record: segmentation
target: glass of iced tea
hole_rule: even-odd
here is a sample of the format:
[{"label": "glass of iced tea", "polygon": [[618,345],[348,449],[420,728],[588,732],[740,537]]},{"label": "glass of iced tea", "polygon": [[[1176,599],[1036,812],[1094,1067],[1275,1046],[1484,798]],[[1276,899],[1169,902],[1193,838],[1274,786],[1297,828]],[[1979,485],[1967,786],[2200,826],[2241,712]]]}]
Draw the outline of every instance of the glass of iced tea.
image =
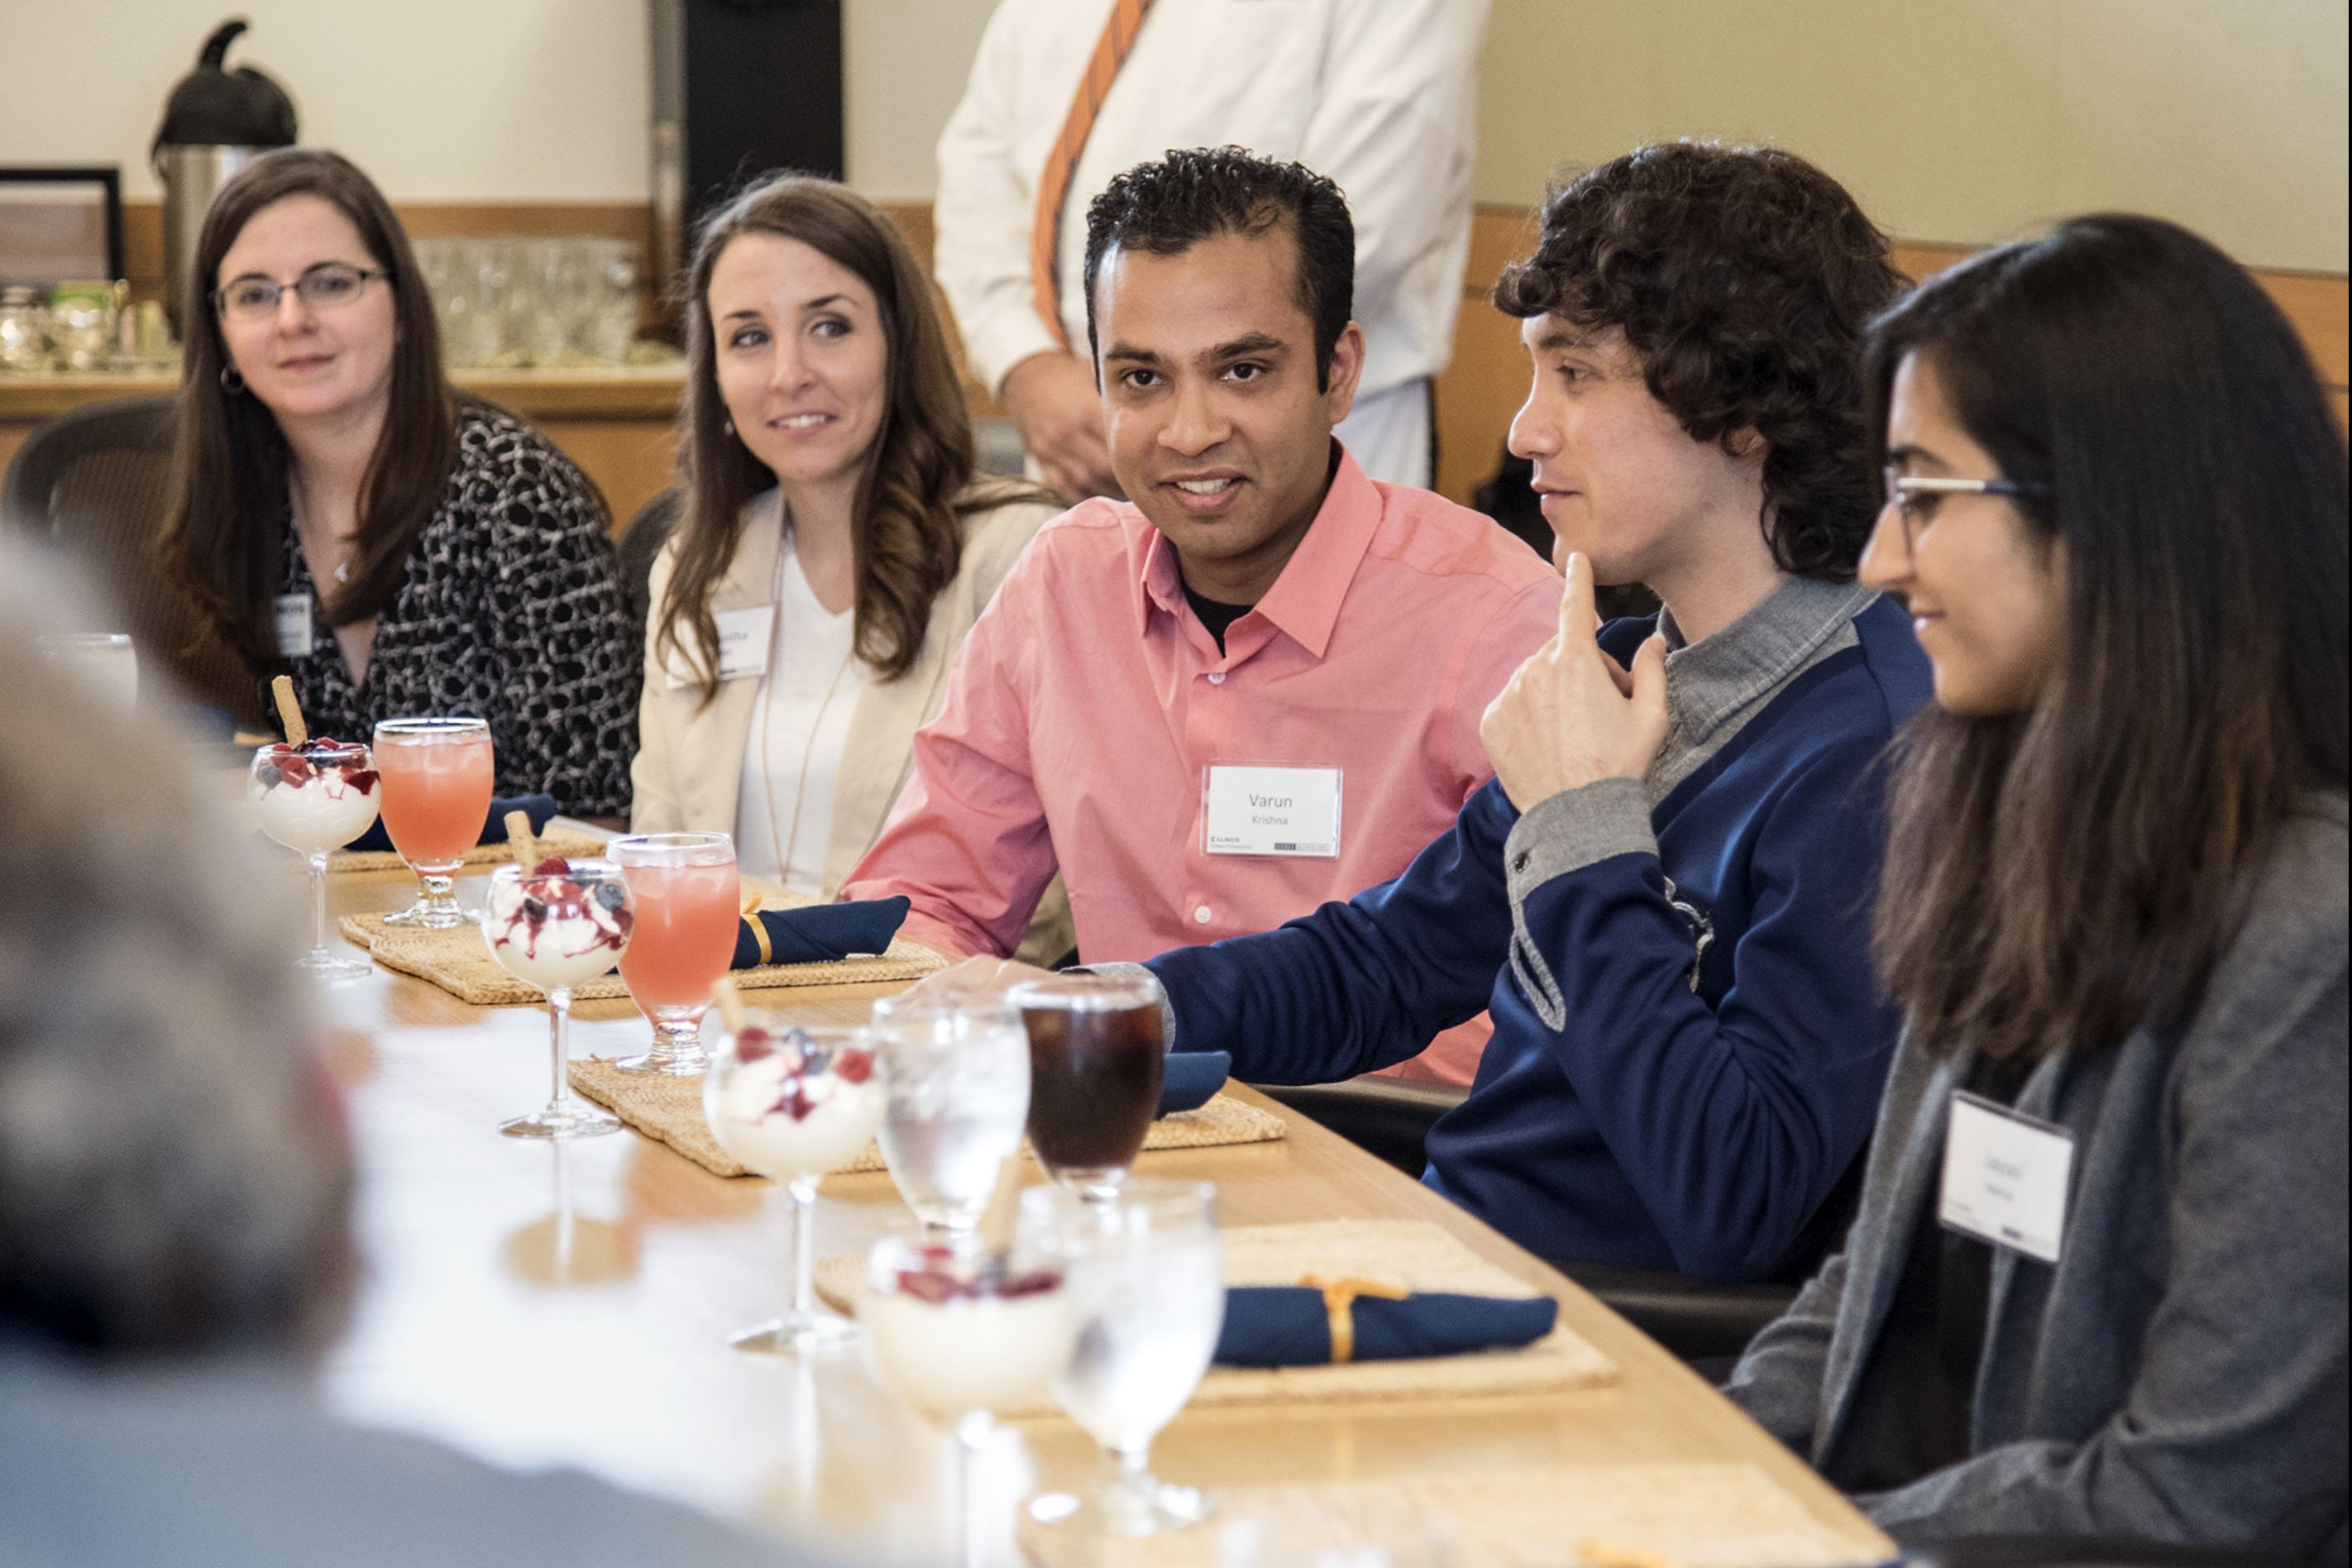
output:
[{"label": "glass of iced tea", "polygon": [[632,998],[654,1025],[649,1048],[614,1063],[617,1071],[693,1076],[709,1066],[698,1027],[712,999],[712,986],[730,967],[740,913],[737,855],[730,836],[716,831],[623,836],[609,843],[606,856],[621,868],[635,900],[635,923],[619,968]]},{"label": "glass of iced tea", "polygon": [[454,875],[481,838],[493,795],[494,764],[491,734],[485,720],[468,717],[425,717],[385,720],[374,728],[373,752],[382,784],[381,818],[394,847],[421,882],[419,898],[407,910],[384,917],[388,924],[446,930],[468,923],[474,917],[460,908],[454,894]]},{"label": "glass of iced tea", "polygon": [[1007,997],[1022,1012],[1030,1046],[1031,1091],[1027,1134],[1039,1161],[1056,1181],[1097,1202],[1115,1196],[1127,1170],[1139,1152],[1157,1110],[1163,1068],[1162,989],[1148,973],[1128,977],[1072,972],[1017,987]]}]

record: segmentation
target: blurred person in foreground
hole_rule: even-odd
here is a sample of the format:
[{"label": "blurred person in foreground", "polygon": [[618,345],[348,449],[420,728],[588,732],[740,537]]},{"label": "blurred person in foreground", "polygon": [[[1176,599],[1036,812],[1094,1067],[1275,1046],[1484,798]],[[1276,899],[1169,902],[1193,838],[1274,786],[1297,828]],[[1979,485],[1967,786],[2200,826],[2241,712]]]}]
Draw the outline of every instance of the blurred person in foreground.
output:
[{"label": "blurred person in foreground", "polygon": [[110,1568],[393,1568],[396,1564],[780,1564],[809,1561],[688,1510],[619,1491],[575,1472],[511,1476],[424,1441],[342,1426],[324,1413],[308,1374],[343,1321],[356,1268],[350,1224],[353,1161],[336,1089],[315,1054],[291,910],[254,896],[248,842],[174,761],[174,735],[151,721],[135,730],[34,644],[65,590],[42,564],[0,550],[0,858],[11,874],[0,909],[0,1563],[17,1568],[105,1563]]},{"label": "blurred person in foreground", "polygon": [[2347,1560],[2347,579],[2346,450],[2297,335],[2250,276],[2209,243],[2159,219],[2094,216],[1939,274],[1875,328],[1867,374],[1889,495],[1861,566],[1862,580],[1904,598],[1935,675],[1935,703],[1903,736],[1875,938],[1882,973],[1908,1016],[1844,1248],[1749,1348],[1727,1393],[1906,1544],[1986,1535],[2095,1536]]}]

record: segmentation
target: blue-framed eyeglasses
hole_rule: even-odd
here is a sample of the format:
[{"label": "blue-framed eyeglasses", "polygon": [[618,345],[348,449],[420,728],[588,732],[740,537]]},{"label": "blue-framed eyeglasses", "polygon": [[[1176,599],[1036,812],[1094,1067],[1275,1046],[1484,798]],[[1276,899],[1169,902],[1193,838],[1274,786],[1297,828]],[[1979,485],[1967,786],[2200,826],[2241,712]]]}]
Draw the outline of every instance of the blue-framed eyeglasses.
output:
[{"label": "blue-framed eyeglasses", "polygon": [[211,300],[222,315],[250,321],[274,315],[285,292],[290,289],[307,308],[314,311],[331,310],[355,301],[369,281],[390,278],[386,269],[362,268],[342,263],[324,263],[310,268],[289,285],[257,277],[241,278],[213,292]]},{"label": "blue-framed eyeglasses", "polygon": [[2050,488],[2042,483],[1998,478],[1981,479],[1903,475],[1891,465],[1882,469],[1884,503],[1895,508],[1908,541],[1915,536],[1919,526],[1932,518],[1937,500],[1953,495],[1989,495],[2008,498],[2046,498]]}]

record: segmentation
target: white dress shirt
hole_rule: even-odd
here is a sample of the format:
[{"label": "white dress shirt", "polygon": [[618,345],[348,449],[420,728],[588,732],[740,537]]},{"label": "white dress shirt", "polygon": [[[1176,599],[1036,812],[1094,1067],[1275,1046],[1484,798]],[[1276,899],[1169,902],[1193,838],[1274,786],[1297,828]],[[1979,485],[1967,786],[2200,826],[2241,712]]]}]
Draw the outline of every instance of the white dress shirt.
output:
[{"label": "white dress shirt", "polygon": [[[1354,314],[1369,342],[1355,414],[1339,433],[1373,478],[1427,485],[1428,428],[1424,381],[1449,360],[1470,234],[1476,68],[1488,0],[1156,0],[1096,121],[1069,186],[1058,244],[1061,323],[1076,353],[1087,353],[1087,312],[1082,286],[1087,205],[1118,172],[1175,148],[1237,143],[1265,156],[1297,161],[1334,179],[1347,196],[1358,237]],[[936,276],[952,305],[974,371],[993,389],[1019,361],[1059,346],[1034,310],[1028,257],[1037,187],[1113,0],[1003,0],[984,31],[964,95],[939,142]]]}]

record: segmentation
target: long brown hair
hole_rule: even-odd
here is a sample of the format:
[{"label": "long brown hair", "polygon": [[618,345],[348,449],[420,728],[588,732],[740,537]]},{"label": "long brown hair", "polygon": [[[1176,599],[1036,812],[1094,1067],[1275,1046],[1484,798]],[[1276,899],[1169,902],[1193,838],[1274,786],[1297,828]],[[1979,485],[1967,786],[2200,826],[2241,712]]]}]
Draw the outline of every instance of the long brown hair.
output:
[{"label": "long brown hair", "polygon": [[212,300],[224,256],[255,214],[284,198],[307,194],[328,201],[352,222],[393,292],[395,330],[387,416],[361,486],[356,553],[349,584],[330,595],[321,584],[323,618],[338,626],[379,615],[401,586],[411,545],[442,501],[457,457],[456,397],[445,375],[431,297],[398,218],[377,187],[349,160],[325,149],[293,148],[266,153],[238,172],[215,194],[200,232],[181,319],[186,325],[183,378],[177,404],[172,509],[159,542],[165,560],[214,620],[225,639],[257,669],[278,661],[270,613],[280,578],[289,453],[275,417],[248,390],[224,385],[230,363]]},{"label": "long brown hair", "polygon": [[2242,269],[2195,235],[2149,217],[2096,216],[2068,221],[2041,241],[1999,249],[1932,280],[1877,325],[1868,361],[1879,457],[1893,374],[1906,354],[1931,367],[1962,426],[2008,477],[2047,488],[2016,503],[2031,534],[2063,555],[2068,599],[2065,641],[2041,700],[2026,713],[1976,719],[1929,710],[1902,737],[1876,936],[1882,972],[1931,1047],[2030,1058],[2113,1045],[2142,1025],[2163,1032],[2185,1026],[2238,927],[2252,876],[2305,791],[2345,788],[2347,770],[2347,456],[2309,361],[2286,321]]},{"label": "long brown hair", "polygon": [[717,382],[715,337],[706,297],[719,254],[739,236],[761,232],[800,241],[858,277],[876,295],[887,353],[887,400],[880,428],[867,458],[854,507],[855,648],[884,680],[904,675],[920,654],[934,599],[954,580],[961,551],[961,519],[972,510],[1027,493],[1026,486],[973,494],[974,443],[961,389],[925,279],[898,232],[874,205],[833,181],[783,174],[744,190],[702,225],[684,288],[688,373],[681,416],[680,458],[686,493],[668,589],[656,613],[657,658],[681,652],[698,673],[704,702],[717,692],[717,631],[709,599],[734,555],[745,503],[776,480],[733,432]]}]

